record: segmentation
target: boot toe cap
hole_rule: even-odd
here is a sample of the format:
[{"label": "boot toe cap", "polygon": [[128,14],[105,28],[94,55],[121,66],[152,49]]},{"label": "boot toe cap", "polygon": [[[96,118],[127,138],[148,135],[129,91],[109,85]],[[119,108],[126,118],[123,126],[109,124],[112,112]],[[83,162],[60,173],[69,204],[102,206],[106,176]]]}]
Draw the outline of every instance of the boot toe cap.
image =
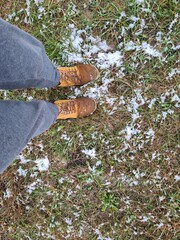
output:
[{"label": "boot toe cap", "polygon": [[78,113],[78,117],[81,118],[88,116],[93,113],[95,113],[93,112],[97,109],[97,105],[96,101],[90,98],[88,98],[84,97],[84,98],[77,99],[78,103],[79,112]]}]

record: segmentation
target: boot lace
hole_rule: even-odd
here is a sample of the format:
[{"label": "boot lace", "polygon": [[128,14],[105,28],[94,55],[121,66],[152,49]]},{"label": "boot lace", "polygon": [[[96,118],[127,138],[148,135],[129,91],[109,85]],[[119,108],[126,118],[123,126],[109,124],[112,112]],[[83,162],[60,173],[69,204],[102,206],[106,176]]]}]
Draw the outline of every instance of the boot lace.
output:
[{"label": "boot lace", "polygon": [[61,73],[61,78],[66,81],[70,81],[74,83],[80,84],[81,83],[81,79],[79,75],[78,77],[77,71],[72,69],[73,70],[67,69],[69,70],[63,70]]},{"label": "boot lace", "polygon": [[61,114],[65,114],[65,115],[74,113],[76,112],[75,103],[74,101],[68,101],[70,102],[61,103],[58,105],[59,113]]}]

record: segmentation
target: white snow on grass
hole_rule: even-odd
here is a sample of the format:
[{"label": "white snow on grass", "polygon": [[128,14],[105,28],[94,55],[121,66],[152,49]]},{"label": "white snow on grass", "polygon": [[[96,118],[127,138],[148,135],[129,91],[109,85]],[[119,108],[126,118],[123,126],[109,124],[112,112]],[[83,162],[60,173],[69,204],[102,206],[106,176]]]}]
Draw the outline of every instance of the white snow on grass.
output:
[{"label": "white snow on grass", "polygon": [[26,191],[30,194],[36,189],[37,189],[40,183],[42,183],[42,180],[41,179],[37,179],[36,181],[32,183],[27,186],[27,190]]},{"label": "white snow on grass", "polygon": [[104,100],[105,98],[109,100],[107,101],[110,101],[111,97],[109,94],[108,88],[109,84],[114,80],[112,79],[110,79],[106,78],[106,74],[102,79],[102,84],[100,87],[99,85],[95,83],[94,86],[89,88],[85,91],[84,96],[86,96],[92,98],[101,100],[102,98],[102,102],[100,103],[104,103]]},{"label": "white snow on grass", "polygon": [[132,16],[128,19],[131,21],[132,21],[132,24],[131,22],[127,28],[127,30],[132,29],[135,27],[136,23],[136,22],[140,19],[134,16]]},{"label": "white snow on grass", "polygon": [[97,167],[102,165],[102,160],[101,162],[100,160],[96,162],[96,165]]},{"label": "white snow on grass", "polygon": [[142,172],[141,173],[139,168],[135,170],[132,170],[132,172],[137,180],[138,179],[139,179],[147,175],[145,174],[147,173]]},{"label": "white snow on grass", "polygon": [[41,4],[45,1],[43,0],[34,0],[35,3],[38,7],[39,5],[40,4]]},{"label": "white snow on grass", "polygon": [[[122,63],[123,56],[121,52],[117,50],[118,51],[112,51],[111,47],[109,46],[105,40],[101,40],[101,38],[99,37],[95,37],[88,33],[88,29],[80,30],[77,29],[74,24],[70,24],[68,28],[72,31],[69,39],[63,39],[65,40],[64,44],[65,48],[63,58],[68,60],[69,63],[74,62],[79,62],[83,63],[87,61],[87,60],[92,61],[96,61],[96,66],[100,69],[107,69],[111,67],[121,67]],[[94,57],[95,54],[98,57]]]},{"label": "white snow on grass", "polygon": [[20,165],[17,171],[19,176],[21,176],[25,177],[27,173],[27,170],[22,169],[22,167]]},{"label": "white snow on grass", "polygon": [[172,79],[175,75],[179,75],[180,73],[180,69],[176,68],[175,68],[171,69],[172,70],[168,73],[168,77],[165,78],[167,79]]},{"label": "white snow on grass", "polygon": [[94,233],[97,235],[97,240],[112,240],[112,238],[108,237],[104,237],[102,234],[99,229],[95,229]]},{"label": "white snow on grass", "polygon": [[162,41],[162,37],[164,34],[160,31],[156,33],[156,38],[157,42],[161,42]]},{"label": "white snow on grass", "polygon": [[176,22],[178,22],[178,18],[179,14],[177,13],[176,12],[174,20],[171,22],[168,28],[170,32],[169,33],[173,30],[172,29]]},{"label": "white snow on grass", "polygon": [[21,163],[24,164],[25,164],[31,161],[32,160],[27,160],[21,153],[18,157],[19,160],[20,158]]},{"label": "white snow on grass", "polygon": [[176,93],[175,95],[171,97],[171,100],[172,102],[176,102],[175,105],[176,108],[180,108],[180,99],[178,95]]},{"label": "white snow on grass", "polygon": [[48,158],[46,157],[42,159],[37,159],[35,162],[38,170],[41,171],[47,171],[49,169],[50,163]]},{"label": "white snow on grass", "polygon": [[109,69],[111,67],[119,67],[121,66],[123,62],[122,63],[123,56],[121,52],[119,51],[115,51],[117,52],[101,53],[103,52],[98,53],[97,57],[96,61],[97,59],[97,67],[100,69]]},{"label": "white snow on grass", "polygon": [[4,199],[10,199],[8,198],[12,197],[12,193],[10,189],[8,187],[4,193]]},{"label": "white snow on grass", "polygon": [[129,102],[127,106],[127,110],[131,113],[132,121],[133,124],[137,119],[141,117],[138,108],[139,110],[139,107],[145,104],[146,99],[143,98],[142,94],[142,90],[140,89],[135,89],[134,91],[135,95],[136,96],[131,99],[128,99],[128,103]]},{"label": "white snow on grass", "polygon": [[124,136],[127,141],[129,141],[133,136],[138,134],[139,132],[140,134],[140,130],[136,129],[135,128],[133,125],[129,125],[128,127],[128,125],[124,128],[125,129],[121,131],[121,135],[123,133],[125,133],[125,136]]},{"label": "white snow on grass", "polygon": [[113,105],[116,101],[119,98],[115,97],[114,97],[110,94],[109,89],[110,84],[114,81],[114,79],[109,77],[110,72],[111,71],[107,70],[106,71],[102,77],[101,80],[101,84],[96,83],[96,82],[85,85],[79,88],[77,88],[73,89],[73,95],[70,96],[70,98],[74,98],[82,96],[82,92],[83,94],[83,96],[91,98],[98,100],[98,104],[101,105],[102,105],[105,103],[109,106],[111,107],[111,110],[106,112],[113,114],[113,110],[116,110],[112,108]]},{"label": "white snow on grass", "polygon": [[162,121],[164,121],[167,117],[169,115],[173,114],[175,112],[173,110],[169,109],[166,111],[162,111]]},{"label": "white snow on grass", "polygon": [[60,138],[67,141],[70,141],[70,137],[66,134],[64,133],[60,135]]},{"label": "white snow on grass", "polygon": [[151,109],[153,105],[154,105],[157,100],[158,99],[155,98],[151,99],[149,104],[148,107],[149,108]]},{"label": "white snow on grass", "polygon": [[155,136],[155,133],[153,129],[151,127],[146,133],[146,137],[147,139],[151,139],[151,141],[153,141]]},{"label": "white snow on grass", "polygon": [[140,4],[144,3],[144,0],[136,0],[136,3],[140,5]]},{"label": "white snow on grass", "polygon": [[136,50],[136,51],[141,49],[141,47],[137,45],[131,40],[130,41],[126,43],[124,49],[127,51]]},{"label": "white snow on grass", "polygon": [[16,12],[12,12],[14,13],[9,14],[7,19],[5,20],[9,21],[7,20],[11,20],[16,16]]},{"label": "white snow on grass", "polygon": [[[24,19],[24,21],[26,24],[30,24],[32,23],[31,16],[31,10],[32,2],[34,2],[34,3],[38,8],[38,19],[41,19],[42,17],[42,13],[45,12],[45,8],[41,6],[43,5],[41,4],[45,1],[43,0],[36,0],[30,1],[32,0],[26,0],[26,7],[25,9],[26,15]],[[9,16],[8,18],[11,20],[14,16]],[[18,14],[20,12],[19,10]]]},{"label": "white snow on grass", "polygon": [[145,54],[155,57],[161,57],[162,55],[160,52],[155,49],[149,44],[145,42],[143,42],[142,45],[142,49],[145,53]]},{"label": "white snow on grass", "polygon": [[142,42],[142,44],[141,45],[134,43],[132,40],[128,42],[125,45],[125,49],[126,51],[130,51],[134,50],[136,51],[140,51],[140,50],[144,52],[146,56],[161,58],[162,56],[162,54],[148,43],[146,42]]},{"label": "white snow on grass", "polygon": [[72,30],[73,28],[73,30],[70,37],[72,45],[75,50],[79,52],[81,51],[81,45],[83,42],[83,38],[81,37],[82,33],[85,33],[85,30],[79,30],[75,28],[73,24],[69,26]]},{"label": "white snow on grass", "polygon": [[80,151],[85,154],[87,156],[92,157],[90,158],[95,158],[96,157],[96,153],[95,149],[85,149]]},{"label": "white snow on grass", "polygon": [[[96,130],[90,135],[95,145],[99,140],[103,144],[104,150],[109,158],[122,164],[127,161],[136,161],[138,150],[146,157],[139,160],[156,163],[156,161],[162,161],[162,155],[169,165],[171,157],[163,156],[161,150],[152,149],[152,153],[147,153],[147,146],[152,145],[158,129],[156,126],[156,119],[162,123],[175,113],[180,105],[180,101],[178,91],[173,89],[169,85],[168,90],[164,89],[161,95],[158,92],[152,93],[151,98],[146,97],[151,86],[151,82],[145,83],[145,76],[140,76],[142,72],[136,72],[137,68],[140,68],[150,60],[153,60],[159,68],[158,60],[166,61],[169,53],[166,55],[169,50],[176,54],[180,47],[177,42],[173,42],[172,31],[177,30],[178,16],[176,13],[172,22],[167,23],[167,33],[156,25],[156,29],[150,37],[149,41],[142,41],[148,32],[144,32],[150,25],[151,19],[156,23],[156,14],[150,7],[149,1],[141,0],[136,0],[135,3],[131,2],[128,7],[137,6],[139,13],[135,16],[128,17],[125,12],[121,12],[116,20],[104,22],[104,28],[106,32],[112,27],[116,28],[116,24],[121,21],[119,25],[119,36],[117,36],[120,40],[116,46],[109,46],[108,42],[98,36],[94,36],[90,28],[83,29],[79,29],[73,24],[68,26],[67,29],[70,33],[70,37],[65,35],[63,46],[64,52],[63,57],[65,63],[76,64],[77,62],[86,63],[90,63],[97,66],[101,73],[101,77],[96,81],[77,88],[72,88],[73,94],[69,97],[87,96],[96,99],[98,103],[108,117],[112,118],[114,113],[118,114],[122,109],[128,113],[128,118],[122,130],[118,130],[117,139],[122,145],[116,146],[110,139],[114,137],[113,133],[106,136],[103,132]],[[49,168],[49,161],[47,157],[43,157],[31,162],[21,155],[19,158],[21,166],[18,166],[16,178],[20,176],[25,177],[30,166],[37,165],[30,169],[30,178],[33,183],[28,183],[27,192],[31,193],[35,190],[41,188],[44,182],[36,178],[40,175],[38,171],[47,171]],[[136,186],[141,186],[144,176],[148,178],[147,184],[155,183],[160,184],[164,181],[163,171],[158,164],[156,168],[152,173],[153,180],[149,179],[149,174],[143,170],[144,163],[140,168],[131,169],[131,175],[121,172],[117,181],[135,190]],[[101,169],[104,167],[103,154],[97,151],[92,147],[87,147],[86,142],[86,135],[82,132],[78,130],[77,137],[80,148],[87,158],[91,158],[96,160],[93,166],[89,167],[89,171],[93,178],[89,177],[83,179],[85,183],[92,184],[98,175],[102,176]],[[20,16],[18,12],[10,14],[8,19],[15,22],[22,18],[17,17],[26,15],[25,22],[30,23],[34,21],[31,12],[35,8],[39,9],[36,16],[41,19],[46,12],[43,6],[43,0],[26,0],[27,5],[26,12],[24,8]],[[109,92],[117,84],[121,88],[121,80],[129,83],[129,78],[126,79],[126,72],[129,68],[136,73],[137,78],[133,83],[129,92],[125,92],[123,97],[123,90],[120,94]],[[81,213],[77,211],[64,218],[67,227],[64,231],[67,239],[75,238],[74,219],[81,218]],[[64,175],[58,177],[58,182],[64,188],[69,183],[66,193],[69,198],[74,195],[74,191],[73,180]],[[177,59],[163,78],[173,84],[173,79],[178,78],[180,71],[178,67],[179,61]],[[42,226],[38,226],[37,237],[38,235],[48,239],[55,239],[51,233],[56,224],[52,216],[52,221],[47,228],[49,235],[42,231]],[[110,240],[107,232],[105,238],[101,232],[101,225],[97,226],[93,229],[87,222],[83,222],[93,230],[98,240]],[[112,167],[109,176],[113,178],[104,179],[103,187],[112,188],[114,171],[117,169]],[[58,129],[61,141],[71,142],[71,135],[65,131],[62,133],[61,125]],[[71,16],[78,13],[78,7],[69,1],[67,16]],[[143,223],[149,223],[154,217],[142,214],[136,219]],[[176,173],[171,173],[171,177],[175,184],[179,184],[180,176]],[[122,201],[130,208],[132,203],[131,197],[127,196]],[[2,97],[8,100],[11,96],[8,91],[0,91]],[[5,199],[10,198],[12,194],[11,189],[7,188],[4,194]],[[158,200],[162,206],[166,196],[159,194]],[[150,116],[144,126],[144,114],[147,111]],[[158,228],[162,228],[165,224],[158,220],[155,225]],[[79,229],[79,236],[82,237],[85,231],[84,226]],[[133,230],[135,236],[141,234],[135,227]],[[28,154],[32,150],[33,144],[28,147]],[[47,27],[43,25],[41,30],[42,34]],[[42,205],[42,210],[47,211],[42,202],[39,203]],[[131,223],[132,219],[127,217],[126,222]],[[42,152],[44,148],[40,143],[39,147]],[[81,189],[81,185],[77,185],[76,190]],[[128,34],[131,30],[133,38]],[[52,190],[51,194],[58,193]],[[32,100],[31,96],[26,99]],[[143,84],[146,84],[146,91],[145,89]],[[127,54],[128,59],[124,59]],[[26,93],[22,96],[26,98]]]},{"label": "white snow on grass", "polygon": [[25,10],[28,17],[30,16],[30,7],[31,1],[30,0],[26,0],[26,4],[27,6]]},{"label": "white snow on grass", "polygon": [[180,175],[175,175],[174,180],[177,181],[175,182],[180,181]]},{"label": "white snow on grass", "polygon": [[171,48],[175,51],[180,49],[180,45],[176,45],[178,46],[174,46]]}]

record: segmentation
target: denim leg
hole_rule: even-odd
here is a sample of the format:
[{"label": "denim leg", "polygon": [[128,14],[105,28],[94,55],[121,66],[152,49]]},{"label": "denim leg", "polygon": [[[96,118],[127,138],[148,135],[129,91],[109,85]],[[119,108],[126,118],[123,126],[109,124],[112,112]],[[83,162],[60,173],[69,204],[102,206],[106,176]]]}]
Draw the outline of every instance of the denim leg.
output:
[{"label": "denim leg", "polygon": [[0,20],[0,89],[9,89],[36,88],[52,87],[57,86],[60,80],[60,75],[53,63],[49,59],[46,54],[43,44],[38,40],[29,34],[21,30],[17,27],[1,19]]},{"label": "denim leg", "polygon": [[0,173],[2,173],[10,164],[17,156],[31,139],[47,130],[54,123],[57,118],[58,114],[58,109],[55,104],[50,103],[45,101],[35,101],[37,100],[29,102],[13,101],[0,101]]}]

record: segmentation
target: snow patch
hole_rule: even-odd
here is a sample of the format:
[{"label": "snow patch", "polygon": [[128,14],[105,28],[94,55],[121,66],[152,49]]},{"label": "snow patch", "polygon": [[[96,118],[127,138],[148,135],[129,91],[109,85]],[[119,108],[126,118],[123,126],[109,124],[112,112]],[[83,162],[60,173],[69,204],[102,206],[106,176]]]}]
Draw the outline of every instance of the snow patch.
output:
[{"label": "snow patch", "polygon": [[92,157],[90,158],[95,158],[96,157],[96,153],[95,149],[87,149],[80,151],[85,154],[87,156]]},{"label": "snow patch", "polygon": [[179,175],[175,175],[174,180],[177,181],[175,182],[180,181],[180,176]]},{"label": "snow patch", "polygon": [[10,189],[8,187],[4,193],[4,199],[10,199],[8,198],[12,197],[12,193]]},{"label": "snow patch", "polygon": [[22,169],[22,167],[20,165],[17,171],[19,175],[20,176],[21,176],[25,177],[27,173],[27,170]]},{"label": "snow patch", "polygon": [[46,157],[43,159],[38,159],[34,162],[36,162],[37,169],[40,171],[47,171],[49,169],[50,163],[48,158]]}]

